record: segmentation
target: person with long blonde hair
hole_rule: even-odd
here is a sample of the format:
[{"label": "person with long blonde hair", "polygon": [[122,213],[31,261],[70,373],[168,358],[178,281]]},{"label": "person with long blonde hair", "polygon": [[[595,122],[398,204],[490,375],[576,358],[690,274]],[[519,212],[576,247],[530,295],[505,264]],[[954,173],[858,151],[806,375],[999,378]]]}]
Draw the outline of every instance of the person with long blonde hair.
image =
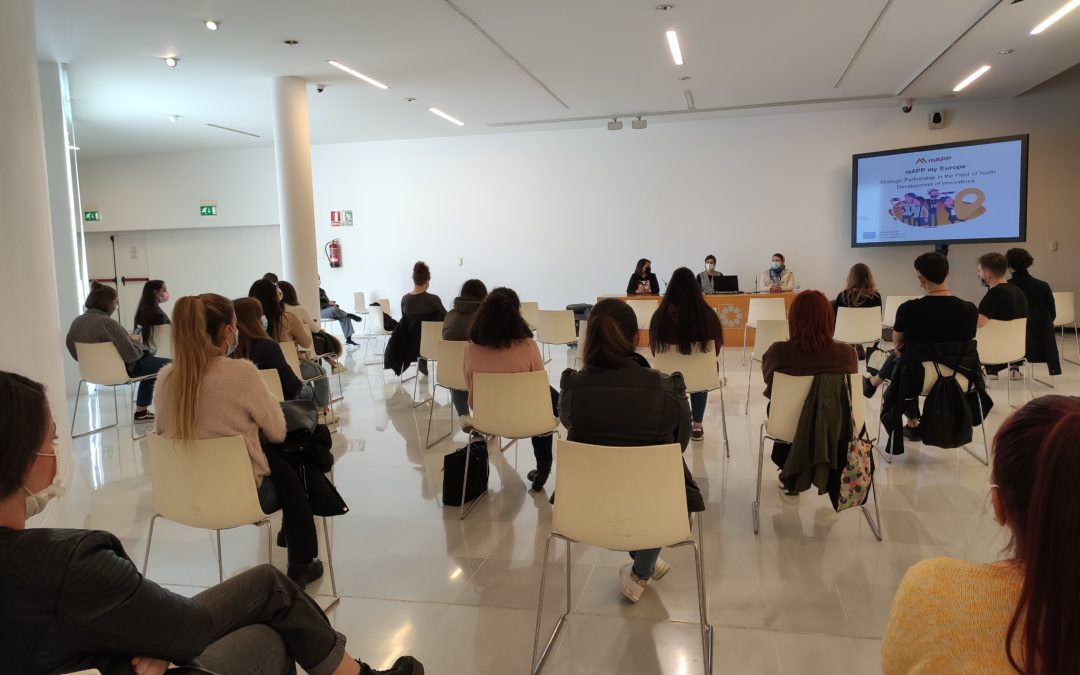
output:
[{"label": "person with long blonde hair", "polygon": [[317,557],[317,538],[312,512],[301,477],[288,461],[275,452],[266,452],[260,442],[260,432],[271,443],[284,442],[286,431],[285,420],[279,404],[272,396],[251,361],[228,358],[239,344],[239,333],[233,303],[219,294],[180,297],[173,310],[173,335],[174,363],[160,371],[154,400],[159,413],[156,420],[157,432],[165,437],[187,440],[243,436],[249,454],[261,505],[267,514],[282,508],[284,533],[289,557],[288,576],[302,586],[321,577],[324,569]]},{"label": "person with long blonde hair", "polygon": [[865,263],[857,263],[849,269],[844,290],[840,292],[832,303],[834,314],[841,307],[855,308],[866,307],[882,307],[882,300],[870,268]]}]

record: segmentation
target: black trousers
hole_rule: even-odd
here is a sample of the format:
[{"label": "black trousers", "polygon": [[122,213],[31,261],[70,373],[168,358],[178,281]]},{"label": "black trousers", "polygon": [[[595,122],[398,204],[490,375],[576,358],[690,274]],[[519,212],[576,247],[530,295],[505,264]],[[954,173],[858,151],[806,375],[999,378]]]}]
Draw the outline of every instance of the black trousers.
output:
[{"label": "black trousers", "polygon": [[290,565],[307,563],[317,557],[318,551],[317,536],[313,513],[297,467],[280,453],[274,450],[267,450],[266,454],[271,472],[269,479],[273,481],[282,510],[282,527],[287,541],[288,559]]},{"label": "black trousers", "polygon": [[[550,473],[553,462],[553,434],[548,435],[532,437],[531,441],[532,443],[537,470],[543,473]],[[549,386],[552,404],[553,414],[558,417],[559,392]]]}]

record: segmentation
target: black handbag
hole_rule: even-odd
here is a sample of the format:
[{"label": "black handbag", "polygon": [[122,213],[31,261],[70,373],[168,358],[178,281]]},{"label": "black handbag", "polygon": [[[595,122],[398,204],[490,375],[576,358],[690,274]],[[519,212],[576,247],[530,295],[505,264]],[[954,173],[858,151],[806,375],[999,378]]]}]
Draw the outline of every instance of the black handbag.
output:
[{"label": "black handbag", "polygon": [[342,515],[348,512],[349,508],[335,486],[326,475],[315,468],[300,464],[300,475],[306,489],[308,501],[315,516],[330,517]]},{"label": "black handbag", "polygon": [[[465,502],[471,501],[481,496],[487,489],[490,469],[488,461],[487,444],[485,440],[473,441],[469,446],[457,449],[443,458],[443,504],[450,506],[461,506],[462,487],[465,486]],[[465,474],[466,452],[468,452],[469,468],[467,484]]]}]

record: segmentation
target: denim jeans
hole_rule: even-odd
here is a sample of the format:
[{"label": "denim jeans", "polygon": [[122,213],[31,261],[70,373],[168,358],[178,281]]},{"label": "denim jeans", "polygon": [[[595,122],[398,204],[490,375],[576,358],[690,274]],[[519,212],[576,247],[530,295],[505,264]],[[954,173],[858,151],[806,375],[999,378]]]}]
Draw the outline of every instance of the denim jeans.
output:
[{"label": "denim jeans", "polygon": [[708,392],[697,392],[689,394],[692,416],[692,421],[698,423],[702,422],[706,407],[708,398]]},{"label": "denim jeans", "polygon": [[[329,378],[324,378],[308,383],[313,389],[313,399],[317,406],[321,408],[327,406],[330,399],[330,393]],[[326,374],[320,365],[307,361],[300,361],[300,367],[301,373],[306,380],[315,377]]]},{"label": "denim jeans", "polygon": [[[172,360],[154,356],[145,352],[142,357],[128,367],[128,374],[132,377],[137,377],[155,374]],[[154,386],[157,378],[143,381],[139,383],[136,402],[137,406],[146,408],[151,405],[153,398]]]},{"label": "denim jeans", "polygon": [[237,575],[194,596],[194,600],[209,612],[214,628],[211,644],[190,664],[223,675],[284,675],[295,672],[296,663],[312,675],[330,675],[344,659],[346,637],[335,631],[317,604],[298,586],[271,565],[261,565]]},{"label": "denim jeans", "polygon": [[661,549],[657,548],[629,552],[630,557],[633,559],[633,573],[639,578],[645,580],[650,579],[653,573],[656,562],[660,555]]},{"label": "denim jeans", "polygon": [[[552,450],[553,442],[553,433],[545,436],[536,436],[531,438],[537,470],[543,473],[550,473],[553,462],[553,454]],[[549,386],[552,404],[553,414],[557,417],[559,413],[558,410],[559,392]]]},{"label": "denim jeans", "polygon": [[351,319],[345,311],[335,305],[320,309],[320,316],[324,319],[337,319],[342,329],[343,334],[347,341],[351,339],[354,333],[354,329]]}]

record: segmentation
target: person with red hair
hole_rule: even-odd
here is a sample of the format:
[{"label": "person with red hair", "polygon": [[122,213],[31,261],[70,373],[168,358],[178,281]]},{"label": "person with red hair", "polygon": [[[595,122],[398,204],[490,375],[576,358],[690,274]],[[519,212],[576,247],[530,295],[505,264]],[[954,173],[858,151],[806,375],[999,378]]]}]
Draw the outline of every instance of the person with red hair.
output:
[{"label": "person with red hair", "polygon": [[1076,523],[1080,522],[1080,503],[1075,494],[1076,475],[1080,475],[1080,456],[1076,439],[1080,437],[1080,398],[1054,395],[1035,398],[1009,417],[995,434],[990,491],[994,521],[1010,530],[1012,537],[1008,559],[986,564],[942,557],[921,561],[907,571],[894,598],[882,648],[882,671],[887,675],[906,673],[992,673],[1014,672],[1030,675],[1080,673],[1080,610],[1075,602],[1080,593],[1080,548],[1076,536]]}]

